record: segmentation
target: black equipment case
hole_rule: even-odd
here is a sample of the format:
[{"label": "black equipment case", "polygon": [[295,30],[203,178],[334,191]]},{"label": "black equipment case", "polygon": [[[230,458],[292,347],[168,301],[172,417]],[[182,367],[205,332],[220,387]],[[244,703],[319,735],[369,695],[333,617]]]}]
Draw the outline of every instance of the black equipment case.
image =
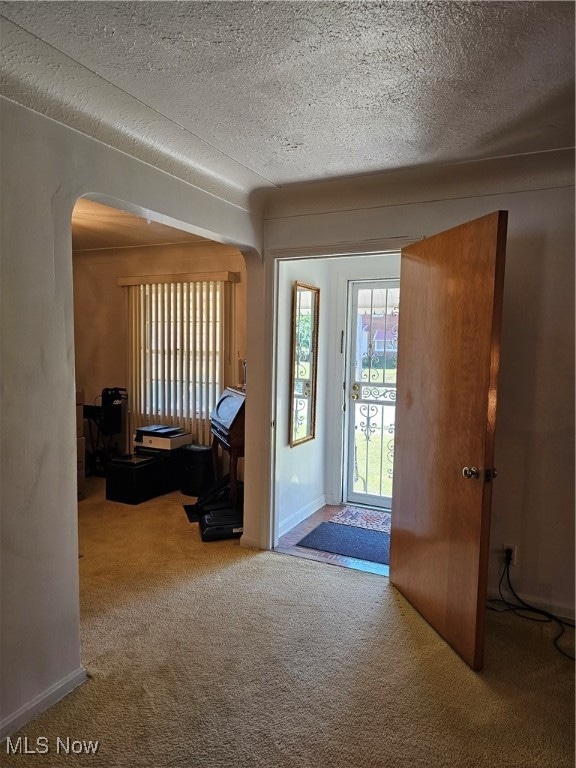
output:
[{"label": "black equipment case", "polygon": [[183,506],[190,522],[198,521],[202,541],[210,541],[234,538],[239,538],[243,532],[243,484],[239,482],[236,502],[231,499],[230,479],[227,475],[223,480],[211,487],[203,496],[199,497],[196,504]]},{"label": "black equipment case", "polygon": [[199,524],[200,534],[203,541],[210,541],[234,538],[239,538],[243,532],[243,517],[242,513],[236,514],[229,514],[221,516],[210,513],[200,518]]}]

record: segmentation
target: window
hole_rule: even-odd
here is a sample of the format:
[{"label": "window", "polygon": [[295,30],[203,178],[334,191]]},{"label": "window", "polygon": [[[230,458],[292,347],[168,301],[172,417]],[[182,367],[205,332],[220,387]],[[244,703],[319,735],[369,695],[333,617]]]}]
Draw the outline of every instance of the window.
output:
[{"label": "window", "polygon": [[215,278],[223,275],[225,279],[194,279],[177,281],[175,277],[158,276],[153,283],[151,278],[130,278],[119,281],[128,288],[128,344],[129,380],[128,394],[130,429],[132,434],[137,426],[156,424],[177,425],[192,433],[193,441],[202,444],[210,443],[210,415],[223,389],[224,347],[230,333],[231,283],[235,273],[216,273]]}]

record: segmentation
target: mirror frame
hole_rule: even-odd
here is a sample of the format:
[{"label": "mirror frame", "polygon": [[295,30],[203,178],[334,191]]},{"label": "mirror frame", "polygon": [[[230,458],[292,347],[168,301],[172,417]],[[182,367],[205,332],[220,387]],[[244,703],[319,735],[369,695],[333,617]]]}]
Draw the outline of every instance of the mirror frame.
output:
[{"label": "mirror frame", "polygon": [[[317,381],[318,341],[319,311],[320,289],[302,282],[295,281],[293,288],[291,361],[289,439],[290,448],[315,438]],[[302,294],[309,294],[311,307],[310,342],[308,355],[310,366],[309,375],[305,380],[309,382],[309,396],[296,392],[298,382],[302,380],[299,376],[301,350],[298,344],[300,318],[302,314],[300,310],[300,298]],[[303,436],[297,438],[297,432],[300,425],[297,415],[298,407],[298,400],[309,403],[307,428]]]}]

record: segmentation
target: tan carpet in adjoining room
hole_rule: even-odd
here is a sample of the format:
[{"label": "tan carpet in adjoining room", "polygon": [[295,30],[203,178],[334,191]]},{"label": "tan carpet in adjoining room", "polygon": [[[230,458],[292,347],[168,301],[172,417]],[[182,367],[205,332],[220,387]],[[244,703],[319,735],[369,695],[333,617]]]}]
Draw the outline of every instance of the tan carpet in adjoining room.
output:
[{"label": "tan carpet in adjoining room", "polygon": [[188,523],[181,505],[191,500],[177,493],[133,507],[90,498],[80,504],[82,657],[91,679],[18,733],[31,741],[46,735],[53,746],[57,737],[100,741],[96,756],[36,755],[7,755],[2,744],[2,766],[88,766],[107,768],[320,768],[515,767],[574,766],[574,665],[553,650],[550,626],[523,622],[509,615],[489,613],[485,671],[476,675],[452,652],[391,586],[387,578],[285,555],[241,548],[236,541],[201,543],[197,526]]}]

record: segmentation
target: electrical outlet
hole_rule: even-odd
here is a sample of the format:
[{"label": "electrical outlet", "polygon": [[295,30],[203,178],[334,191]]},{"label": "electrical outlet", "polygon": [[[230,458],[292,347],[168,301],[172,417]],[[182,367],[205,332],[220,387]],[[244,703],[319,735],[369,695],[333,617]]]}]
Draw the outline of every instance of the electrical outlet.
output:
[{"label": "electrical outlet", "polygon": [[502,544],[502,558],[505,563],[506,561],[506,557],[505,553],[508,548],[512,551],[512,557],[509,565],[515,566],[517,563],[517,546],[509,544]]}]

